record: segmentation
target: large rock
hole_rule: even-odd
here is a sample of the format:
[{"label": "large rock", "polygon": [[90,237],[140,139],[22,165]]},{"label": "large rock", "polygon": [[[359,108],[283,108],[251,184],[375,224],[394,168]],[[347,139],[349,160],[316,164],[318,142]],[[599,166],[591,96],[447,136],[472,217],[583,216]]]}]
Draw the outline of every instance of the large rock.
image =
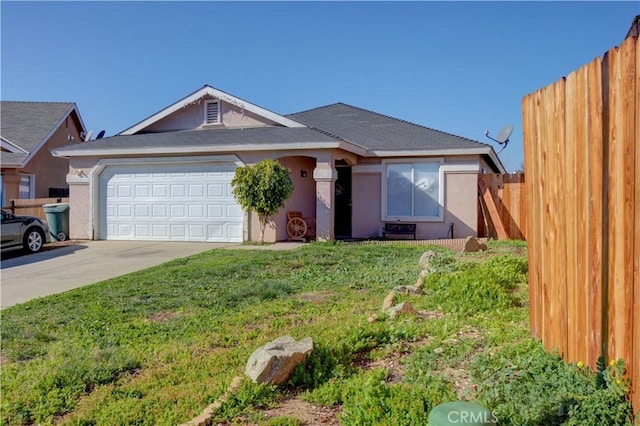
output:
[{"label": "large rock", "polygon": [[409,302],[403,302],[399,304],[394,306],[387,310],[387,312],[389,316],[389,318],[394,318],[400,314],[415,314],[415,310]]},{"label": "large rock", "polygon": [[433,268],[431,264],[431,261],[438,255],[432,250],[426,250],[422,255],[419,261],[419,266],[424,270],[432,270]]},{"label": "large rock", "polygon": [[467,253],[470,252],[477,252],[482,250],[483,251],[487,250],[487,245],[478,241],[478,239],[474,237],[467,237],[464,243],[463,252]]},{"label": "large rock", "polygon": [[382,311],[386,311],[394,305],[396,298],[396,292],[392,291],[384,298],[381,309]]},{"label": "large rock", "polygon": [[422,270],[420,273],[418,278],[415,284],[414,283],[414,287],[418,289],[422,289],[424,286],[424,281],[427,276],[431,273],[430,270]]},{"label": "large rock", "polygon": [[393,288],[393,291],[397,293],[406,294],[418,295],[422,295],[423,293],[422,289],[416,286],[412,285],[400,285],[402,286],[397,286]]},{"label": "large rock", "polygon": [[291,376],[297,365],[305,360],[308,354],[313,351],[314,346],[312,338],[307,338],[297,341],[292,337],[287,335],[274,340],[257,349],[250,357],[245,368],[245,374],[256,383],[267,383],[279,385],[287,381]]}]

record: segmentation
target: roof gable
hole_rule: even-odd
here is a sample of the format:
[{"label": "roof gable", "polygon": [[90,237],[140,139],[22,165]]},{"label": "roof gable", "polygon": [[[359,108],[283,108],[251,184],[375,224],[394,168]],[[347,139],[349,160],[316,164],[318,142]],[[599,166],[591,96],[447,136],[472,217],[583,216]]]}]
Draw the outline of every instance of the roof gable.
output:
[{"label": "roof gable", "polygon": [[[39,102],[17,101],[0,101],[0,130],[2,147],[17,155],[10,156],[4,155],[6,159],[12,158],[14,165],[25,165],[51,137],[55,132],[65,121],[68,117],[73,116],[77,121],[81,132],[86,132],[85,126],[77,110],[75,103],[67,102]],[[18,164],[19,157],[23,160]]]},{"label": "roof gable", "polygon": [[189,105],[197,102],[207,97],[215,98],[219,100],[259,116],[283,126],[293,128],[306,126],[289,118],[280,115],[239,98],[205,84],[204,87],[185,97],[117,134],[120,135],[132,135],[140,132],[172,114]]}]

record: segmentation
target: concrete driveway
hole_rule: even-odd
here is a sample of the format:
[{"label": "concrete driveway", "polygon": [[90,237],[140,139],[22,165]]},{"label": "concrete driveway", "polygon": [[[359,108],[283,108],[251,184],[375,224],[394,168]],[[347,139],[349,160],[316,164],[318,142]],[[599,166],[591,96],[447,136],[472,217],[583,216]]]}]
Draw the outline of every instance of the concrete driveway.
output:
[{"label": "concrete driveway", "polygon": [[2,259],[1,266],[0,302],[3,309],[35,298],[62,292],[153,266],[174,259],[188,256],[216,248],[243,247],[236,243],[153,242],[112,241],[90,241],[63,247],[34,254]]}]

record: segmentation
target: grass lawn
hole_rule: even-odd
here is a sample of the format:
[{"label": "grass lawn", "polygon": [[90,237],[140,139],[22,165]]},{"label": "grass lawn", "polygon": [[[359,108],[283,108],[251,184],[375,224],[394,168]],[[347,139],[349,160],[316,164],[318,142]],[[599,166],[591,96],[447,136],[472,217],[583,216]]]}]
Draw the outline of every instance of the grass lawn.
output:
[{"label": "grass lawn", "polygon": [[1,311],[2,424],[145,425],[174,425],[188,421],[223,394],[234,376],[242,376],[248,356],[259,346],[282,335],[313,338],[316,348],[304,366],[300,366],[288,384],[280,389],[246,382],[215,414],[215,423],[234,424],[298,425],[312,412],[327,417],[327,424],[426,424],[426,415],[436,404],[460,398],[480,401],[494,411],[501,425],[633,425],[626,397],[627,384],[620,376],[623,364],[604,365],[598,375],[581,366],[566,364],[529,338],[526,278],[526,244],[493,242],[488,253],[462,255],[436,247],[435,271],[425,281],[425,296],[399,296],[412,304],[419,314],[389,318],[379,310],[383,299],[394,286],[414,284],[420,272],[418,261],[426,247],[405,245],[355,246],[338,243],[311,244],[293,251],[214,250],[69,292],[29,302]]}]

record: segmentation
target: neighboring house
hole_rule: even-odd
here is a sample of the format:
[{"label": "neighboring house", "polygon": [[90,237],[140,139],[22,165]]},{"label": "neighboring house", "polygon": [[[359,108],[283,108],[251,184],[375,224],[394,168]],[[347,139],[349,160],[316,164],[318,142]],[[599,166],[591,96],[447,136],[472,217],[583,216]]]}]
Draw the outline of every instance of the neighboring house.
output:
[{"label": "neighboring house", "polygon": [[69,160],[52,156],[50,150],[76,142],[80,142],[86,130],[75,103],[0,101],[0,130],[1,198],[0,203],[3,207],[12,199],[24,199],[68,196],[68,188],[66,177],[69,171]]},{"label": "neighboring house", "polygon": [[446,238],[453,224],[455,237],[475,236],[478,228],[478,175],[480,171],[504,173],[504,168],[491,146],[355,107],[339,103],[285,116],[280,115],[209,86],[204,87],[112,137],[53,150],[54,155],[71,159],[69,173],[71,238],[128,240],[193,241],[254,241],[258,239],[259,224],[255,217],[243,214],[232,195],[230,184],[236,167],[257,162],[265,158],[274,158],[291,171],[295,187],[294,193],[276,217],[265,235],[265,241],[286,240],[286,212],[294,210],[316,218],[316,235],[321,240],[347,237],[364,238],[381,235],[385,222],[403,221],[417,224],[417,238]]}]

